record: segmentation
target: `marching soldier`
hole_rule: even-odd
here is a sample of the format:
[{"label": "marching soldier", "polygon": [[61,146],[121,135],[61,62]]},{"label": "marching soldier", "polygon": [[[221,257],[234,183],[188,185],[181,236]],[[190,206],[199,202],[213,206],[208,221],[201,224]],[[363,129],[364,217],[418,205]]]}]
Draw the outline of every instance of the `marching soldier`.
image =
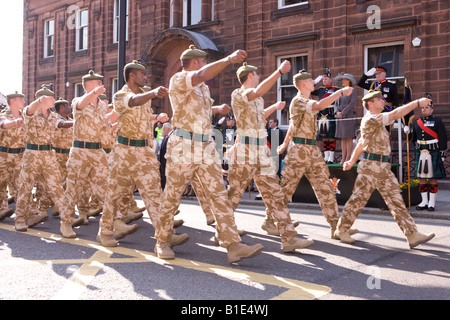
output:
[{"label": "marching soldier", "polygon": [[[108,165],[105,153],[102,148],[101,143],[102,129],[106,120],[107,104],[98,98],[106,91],[102,83],[103,77],[91,70],[87,75],[83,76],[82,83],[86,93],[81,97],[73,99],[72,104],[74,124],[73,129],[73,137],[74,139],[67,164],[68,170],[66,182],[66,192],[69,210],[65,215],[61,215],[61,232],[64,237],[71,238],[76,237],[75,233],[72,229],[75,218],[75,207],[79,199],[79,196],[85,188],[86,184],[90,182],[92,195],[97,198],[101,206],[104,200],[108,170]],[[87,210],[83,212],[79,211],[79,220],[83,223],[88,219],[87,214]]]},{"label": "marching soldier", "polygon": [[[334,155],[336,147],[336,141],[335,137],[336,127],[336,118],[334,108],[334,104],[332,104],[325,109],[318,111],[319,121],[319,126],[318,133],[319,137],[323,139],[324,158],[327,164],[332,164],[334,161]],[[333,81],[330,69],[326,67],[326,72],[315,80],[314,82],[322,80],[323,86],[318,89],[314,90],[310,95],[317,96],[319,100],[327,97],[340,89],[332,85]]]},{"label": "marching soldier", "polygon": [[273,112],[284,108],[285,102],[277,103],[265,109],[262,96],[273,86],[280,76],[290,71],[291,67],[289,61],[284,61],[279,68],[260,84],[260,76],[256,73],[258,68],[245,64],[237,70],[237,77],[243,86],[232,93],[232,106],[237,122],[237,137],[232,158],[230,162],[229,177],[230,188],[227,194],[235,211],[249,183],[253,178],[265,203],[277,224],[281,238],[283,252],[290,252],[313,245],[313,241],[309,239],[302,239],[298,238],[288,210],[287,206],[279,200],[284,197],[280,186],[275,164],[270,155],[270,150],[267,145],[267,131],[265,127],[265,119]]},{"label": "marching soldier", "polygon": [[[444,166],[444,161],[446,156],[447,144],[447,136],[445,126],[441,118],[433,116],[434,107],[432,101],[429,104],[421,107],[421,111],[422,117],[415,121],[412,128],[412,141],[416,143],[415,166],[415,172],[416,176],[419,180],[419,190],[423,201],[415,209],[422,210],[434,211],[435,206],[436,194],[438,190],[438,186],[437,179],[445,178],[446,174]],[[427,185],[427,178],[429,183]]]},{"label": "marching soldier", "polygon": [[[380,91],[385,102],[385,108],[382,112],[389,112],[396,108],[399,103],[399,99],[396,85],[386,80],[386,75],[387,69],[381,66],[377,66],[376,68],[372,68],[361,77],[357,85],[362,88],[368,90],[375,90]],[[371,76],[375,75],[377,80],[370,83],[366,83],[369,77],[373,77]]]},{"label": "marching soldier", "polygon": [[17,190],[18,186],[18,179],[21,168],[23,153],[25,149],[23,118],[23,110],[25,106],[24,94],[16,92],[6,96],[9,107],[2,111],[0,115],[0,202],[0,221],[12,215],[15,210],[8,208],[7,189],[8,183],[13,187],[12,189]]},{"label": "marching soldier", "polygon": [[326,108],[343,95],[348,96],[352,93],[353,88],[349,87],[343,88],[324,98],[318,101],[310,99],[311,92],[314,90],[314,81],[311,75],[304,70],[300,70],[294,77],[294,83],[299,93],[292,99],[290,107],[290,118],[292,122],[289,128],[283,143],[277,150],[279,154],[283,153],[292,140],[293,146],[289,149],[284,161],[285,163],[283,168],[282,175],[283,176],[281,185],[284,193],[284,204],[287,205],[291,199],[295,191],[302,176],[305,175],[313,188],[325,218],[329,224],[331,229],[331,237],[334,238],[334,234],[339,218],[338,207],[336,197],[332,184],[329,179],[330,174],[329,169],[324,160],[318,147],[315,139],[317,134],[317,112]]},{"label": "marching soldier", "polygon": [[[135,184],[141,193],[154,229],[158,232],[160,225],[157,218],[161,195],[161,188],[159,166],[156,156],[149,145],[153,139],[152,120],[167,121],[167,114],[154,115],[151,105],[151,100],[155,98],[163,98],[168,90],[162,86],[146,92],[141,87],[146,83],[145,67],[136,60],[124,66],[124,75],[126,83],[122,89],[115,94],[113,102],[118,124],[117,133],[117,141],[113,147],[110,171],[105,203],[97,237],[97,241],[106,246],[117,246],[117,240],[137,230],[137,225],[127,227],[122,220],[115,217],[122,197],[127,197],[132,194]],[[172,245],[180,244],[188,239],[185,235],[177,235],[172,238]],[[118,227],[123,230],[122,235],[117,231]]]},{"label": "marching soldier", "polygon": [[223,59],[206,65],[206,53],[192,45],[181,56],[182,71],[175,74],[170,80],[169,95],[173,112],[172,124],[174,128],[174,132],[169,139],[168,148],[166,155],[167,163],[166,186],[160,210],[161,214],[161,226],[155,235],[157,240],[155,251],[160,258],[167,259],[173,259],[175,255],[172,250],[171,239],[173,235],[173,214],[180,204],[182,194],[190,181],[196,176],[204,187],[207,197],[216,201],[211,201],[219,235],[228,253],[228,261],[232,263],[257,255],[263,250],[263,246],[259,244],[248,246],[242,243],[234,219],[234,213],[228,200],[227,191],[224,186],[220,161],[211,134],[212,102],[209,89],[205,82],[214,78],[230,64],[242,62],[248,55],[245,51],[239,50]]},{"label": "marching soldier", "polygon": [[380,192],[396,222],[406,237],[411,248],[428,241],[434,237],[433,233],[425,235],[419,232],[414,221],[407,211],[398,182],[391,170],[391,166],[388,161],[391,150],[389,134],[385,127],[389,123],[404,116],[418,106],[423,107],[429,104],[430,100],[425,98],[411,102],[390,112],[382,113],[385,104],[382,98],[382,91],[373,90],[363,97],[363,105],[368,112],[361,121],[361,136],[350,160],[344,163],[343,171],[347,171],[354,165],[362,153],[365,158],[358,163],[358,175],[354,187],[352,195],[345,205],[335,234],[342,242],[352,244],[356,241],[348,231],[367,202],[375,188]]},{"label": "marching soldier", "polygon": [[47,220],[48,218],[47,212],[41,212],[37,215],[30,215],[29,211],[30,197],[34,184],[38,180],[44,184],[53,202],[60,208],[61,212],[66,213],[66,198],[61,183],[61,176],[55,154],[51,149],[51,145],[58,121],[57,116],[49,110],[53,108],[55,100],[53,96],[55,94],[50,90],[44,87],[36,95],[38,98],[23,110],[23,114],[24,118],[26,149],[23,156],[22,167],[19,177],[19,184],[17,192],[17,202],[15,215],[15,230],[22,232],[28,231],[26,221],[28,218],[28,227]]},{"label": "marching soldier", "polygon": [[[73,113],[68,101],[61,98],[59,100],[55,101],[54,106],[57,116],[57,128],[55,131],[52,143],[52,148],[54,151],[60,171],[62,179],[61,184],[65,190],[65,182],[67,175],[67,168],[66,164],[68,159],[73,140],[73,121],[69,116]],[[43,212],[48,210],[48,207],[52,205],[52,202],[48,194],[47,190],[43,190],[39,198],[39,211]],[[52,215],[56,217],[59,213],[59,210],[56,205],[53,204],[52,210]],[[40,188],[47,188],[41,184],[40,184]]]}]

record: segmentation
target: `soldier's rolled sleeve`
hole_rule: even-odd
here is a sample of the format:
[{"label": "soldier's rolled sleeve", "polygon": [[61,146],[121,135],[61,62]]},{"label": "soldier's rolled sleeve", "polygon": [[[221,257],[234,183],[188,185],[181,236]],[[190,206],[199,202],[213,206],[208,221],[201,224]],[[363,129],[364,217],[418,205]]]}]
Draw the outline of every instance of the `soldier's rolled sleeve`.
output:
[{"label": "soldier's rolled sleeve", "polygon": [[134,95],[133,93],[120,92],[115,94],[113,104],[114,106],[114,110],[119,114],[120,114],[130,109],[129,102]]}]

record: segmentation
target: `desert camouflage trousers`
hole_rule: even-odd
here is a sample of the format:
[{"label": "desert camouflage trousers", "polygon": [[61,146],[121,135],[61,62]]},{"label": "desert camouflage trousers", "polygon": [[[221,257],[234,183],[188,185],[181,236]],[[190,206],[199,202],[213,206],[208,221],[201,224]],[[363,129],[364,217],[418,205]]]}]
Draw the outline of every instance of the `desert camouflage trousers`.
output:
[{"label": "desert camouflage trousers", "polygon": [[[18,184],[18,178],[20,173],[23,155],[23,153],[19,154],[15,154],[3,152],[0,152],[0,210],[8,209],[8,195],[7,190],[8,184],[12,190],[9,192],[16,192]],[[15,196],[17,194],[11,194]]]},{"label": "desert camouflage trousers", "polygon": [[61,216],[62,221],[71,224],[75,221],[75,208],[81,196],[86,188],[87,184],[90,184],[92,195],[98,199],[101,205],[103,205],[106,191],[106,186],[108,174],[108,165],[105,153],[102,149],[85,149],[72,147],[70,153],[67,163],[66,194],[68,202],[68,209],[67,213]]},{"label": "desert camouflage trousers", "polygon": [[288,208],[283,202],[284,196],[283,192],[279,183],[279,178],[276,172],[276,167],[270,155],[270,151],[266,145],[259,147],[259,154],[256,163],[250,163],[250,161],[238,161],[237,152],[249,152],[249,145],[238,145],[234,154],[233,160],[230,165],[228,177],[229,185],[228,196],[234,212],[236,210],[245,190],[253,178],[267,208],[267,212],[271,214],[270,218],[276,220],[281,237],[282,242],[287,242],[298,235],[292,223]]},{"label": "desert camouflage trousers", "polygon": [[49,150],[45,151],[25,150],[22,161],[22,167],[19,176],[19,182],[17,192],[17,199],[16,203],[15,220],[16,223],[24,223],[30,216],[30,203],[32,191],[37,180],[44,185],[51,199],[60,209],[62,213],[67,213],[67,200],[61,184],[61,176],[57,162],[53,151]]},{"label": "desert camouflage trousers", "polygon": [[154,153],[150,147],[134,147],[116,143],[113,149],[105,201],[103,208],[103,213],[100,222],[100,228],[99,233],[105,235],[113,235],[114,231],[113,223],[115,218],[119,218],[116,214],[122,204],[125,198],[130,199],[135,185],[138,188],[154,228],[157,231],[159,227],[158,213],[161,200],[161,188],[159,164]]},{"label": "desert camouflage trousers", "polygon": [[241,241],[235,222],[234,215],[223,180],[222,171],[219,157],[216,151],[214,142],[211,140],[207,142],[195,142],[172,135],[168,143],[166,158],[167,162],[166,167],[166,184],[160,209],[160,221],[161,227],[155,234],[156,239],[161,242],[169,242],[174,231],[173,227],[174,213],[178,208],[181,202],[182,193],[190,182],[196,177],[201,188],[205,193],[205,197],[211,199],[210,202],[216,223],[216,228],[219,234],[222,244],[225,248],[234,243],[237,243]]},{"label": "desert camouflage trousers", "polygon": [[377,189],[385,201],[392,215],[400,228],[405,235],[409,235],[417,230],[416,224],[408,212],[402,197],[398,181],[392,171],[390,163],[371,160],[361,160],[358,165],[358,173],[353,190],[352,195],[344,206],[338,226],[339,230],[344,232],[350,229],[357,217],[365,206],[374,190]]},{"label": "desert camouflage trousers", "polygon": [[307,178],[313,189],[321,208],[323,214],[326,220],[330,225],[335,227],[339,219],[338,205],[331,181],[329,179],[330,174],[327,166],[318,147],[317,146],[301,144],[293,144],[290,148],[284,160],[284,166],[282,172],[282,181],[281,186],[284,193],[284,204],[287,205],[290,201],[303,175]]},{"label": "desert camouflage trousers", "polygon": [[[53,203],[49,195],[45,185],[40,181],[38,179],[38,183],[35,196],[38,202],[38,207],[40,212],[47,211],[49,207],[53,205]],[[65,182],[67,175],[67,162],[70,154],[57,153],[53,151],[55,155],[59,168],[62,180],[61,181],[64,190],[65,188]]]}]

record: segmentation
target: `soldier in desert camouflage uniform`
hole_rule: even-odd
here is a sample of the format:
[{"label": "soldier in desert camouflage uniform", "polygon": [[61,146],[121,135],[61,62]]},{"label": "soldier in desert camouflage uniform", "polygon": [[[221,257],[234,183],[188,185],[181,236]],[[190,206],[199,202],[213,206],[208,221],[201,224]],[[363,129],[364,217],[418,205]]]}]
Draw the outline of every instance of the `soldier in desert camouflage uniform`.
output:
[{"label": "soldier in desert camouflage uniform", "polygon": [[317,112],[327,107],[343,95],[350,95],[353,88],[345,88],[337,91],[327,97],[317,101],[310,99],[310,95],[314,88],[314,81],[311,75],[304,70],[300,70],[294,77],[294,81],[295,85],[298,90],[298,94],[292,99],[290,107],[290,118],[292,122],[289,128],[284,141],[282,145],[278,147],[278,153],[282,154],[292,140],[294,145],[289,149],[284,161],[285,162],[282,173],[283,176],[281,185],[284,193],[284,204],[287,205],[291,199],[302,177],[304,174],[312,186],[325,218],[331,228],[331,237],[333,237],[339,217],[337,201],[332,185],[329,179],[329,170],[316,143],[315,138],[317,134]]},{"label": "soldier in desert camouflage uniform", "polygon": [[349,170],[363,153],[364,159],[358,163],[358,175],[354,187],[352,195],[345,205],[335,235],[345,243],[355,243],[355,239],[351,237],[348,231],[365,205],[374,190],[378,189],[398,225],[406,237],[411,248],[428,241],[434,237],[433,233],[425,235],[419,232],[413,219],[409,214],[403,200],[398,182],[391,170],[391,166],[388,161],[391,150],[389,133],[385,127],[393,121],[406,115],[417,107],[429,105],[430,100],[425,98],[411,102],[390,112],[383,112],[385,103],[381,96],[381,91],[371,91],[363,99],[363,105],[368,111],[361,122],[361,136],[350,160],[344,163],[343,170]]},{"label": "soldier in desert camouflage uniform", "polygon": [[[73,140],[73,121],[69,116],[73,113],[68,101],[61,98],[54,103],[57,117],[57,128],[55,131],[52,143],[52,149],[54,150],[55,154],[62,178],[61,184],[65,190],[65,182],[67,175],[67,166],[66,166]],[[52,210],[52,215],[56,217],[59,213],[59,209],[53,204],[46,189],[41,194],[38,198],[39,202],[39,212],[47,212],[48,208],[53,205]],[[41,189],[45,189],[42,183],[38,185]]]},{"label": "soldier in desert camouflage uniform", "polygon": [[290,71],[291,67],[289,61],[284,61],[280,67],[260,84],[260,76],[256,73],[258,68],[245,64],[237,70],[237,77],[243,86],[232,93],[232,108],[237,121],[237,137],[232,159],[230,165],[228,177],[230,184],[228,195],[235,211],[249,182],[254,179],[263,200],[277,222],[279,232],[281,236],[282,250],[288,252],[308,247],[314,244],[312,240],[298,238],[287,207],[279,200],[283,199],[283,194],[276,171],[275,164],[270,155],[270,151],[267,145],[267,131],[265,127],[265,119],[276,110],[282,110],[286,104],[282,101],[264,109],[264,101],[262,97],[275,83],[282,74]]},{"label": "soldier in desert camouflage uniform", "polygon": [[[26,219],[30,217],[29,212],[29,201],[32,190],[35,183],[38,179],[44,184],[53,202],[59,207],[62,212],[66,212],[66,198],[61,183],[61,176],[55,155],[51,148],[51,144],[56,127],[57,119],[56,115],[50,111],[54,104],[53,92],[47,89],[49,93],[39,94],[40,98],[36,100],[26,107],[23,112],[25,129],[25,139],[27,143],[26,149],[23,156],[22,167],[19,177],[19,186],[17,192],[18,197],[16,209],[15,226],[16,230],[22,232],[27,231]],[[47,212],[45,212],[33,217],[37,221],[27,221],[29,226],[48,220]]]},{"label": "soldier in desert camouflage uniform", "polygon": [[[165,121],[169,119],[161,119],[167,115],[154,115],[151,105],[151,99],[164,97],[168,90],[162,86],[147,92],[141,88],[146,83],[145,67],[137,61],[125,65],[124,72],[126,83],[122,89],[115,94],[113,102],[115,111],[118,118],[117,141],[114,145],[105,203],[97,239],[103,246],[117,246],[117,240],[137,230],[137,226],[131,226],[126,229],[122,227],[126,232],[120,235],[116,231],[118,223],[125,224],[115,215],[122,197],[131,195],[135,185],[139,189],[153,226],[157,231],[159,226],[157,217],[161,195],[161,188],[159,166],[156,156],[148,144],[152,139],[152,120]],[[182,242],[182,236],[176,240]]]},{"label": "soldier in desert camouflage uniform", "polygon": [[180,204],[182,193],[195,175],[204,187],[207,196],[214,200],[212,204],[218,231],[221,239],[228,252],[228,259],[230,263],[237,262],[244,258],[252,257],[260,253],[264,247],[260,244],[249,246],[242,244],[234,219],[234,214],[231,207],[223,181],[220,163],[211,134],[212,102],[209,89],[205,82],[215,77],[231,63],[240,63],[248,56],[245,51],[239,50],[225,58],[206,65],[206,52],[191,46],[180,56],[183,70],[172,77],[170,81],[169,94],[173,112],[172,124],[174,128],[174,132],[169,139],[166,156],[167,162],[167,182],[161,207],[161,225],[155,234],[157,241],[155,251],[160,258],[167,259],[172,259],[176,256],[171,249],[171,239],[174,233],[173,226],[173,214]]},{"label": "soldier in desert camouflage uniform", "polygon": [[[76,235],[72,228],[75,218],[75,206],[79,200],[79,196],[87,183],[90,183],[92,195],[96,197],[101,204],[103,204],[105,194],[108,171],[108,165],[105,153],[101,147],[101,142],[102,128],[106,120],[107,104],[100,100],[98,96],[106,92],[102,82],[103,76],[96,74],[92,70],[86,75],[82,79],[83,86],[86,92],[82,97],[75,98],[72,102],[74,125],[73,137],[74,139],[67,164],[68,170],[66,182],[66,192],[69,210],[65,215],[61,215],[61,232],[64,237],[75,237]],[[80,210],[79,215],[83,222],[87,219],[87,211],[81,212]]]},{"label": "soldier in desert camouflage uniform", "polygon": [[2,111],[0,115],[0,206],[0,221],[10,216],[14,213],[14,209],[8,208],[7,189],[8,182],[12,187],[12,189],[17,190],[19,173],[20,173],[23,154],[25,149],[23,119],[22,111],[25,106],[24,94],[16,92],[7,96],[7,102],[9,107]]}]

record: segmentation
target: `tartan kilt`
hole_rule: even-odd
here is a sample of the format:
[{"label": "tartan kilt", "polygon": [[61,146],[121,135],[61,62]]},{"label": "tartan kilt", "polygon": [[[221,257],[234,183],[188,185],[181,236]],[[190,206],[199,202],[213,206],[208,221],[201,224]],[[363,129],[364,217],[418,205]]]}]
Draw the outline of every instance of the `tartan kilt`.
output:
[{"label": "tartan kilt", "polygon": [[[320,125],[320,121],[319,124],[318,133],[319,138],[335,138],[336,126],[336,119],[334,115],[326,115],[328,121],[327,122],[327,126]],[[319,120],[320,120],[320,115],[319,117],[318,121]]]},{"label": "tartan kilt", "polygon": [[[440,151],[436,149],[437,150],[428,150],[430,153],[432,161],[433,175],[433,177],[427,179],[440,179],[446,177],[445,167],[440,155]],[[415,178],[421,178],[419,177],[418,177],[419,161],[421,150],[416,148],[415,157]]]}]

